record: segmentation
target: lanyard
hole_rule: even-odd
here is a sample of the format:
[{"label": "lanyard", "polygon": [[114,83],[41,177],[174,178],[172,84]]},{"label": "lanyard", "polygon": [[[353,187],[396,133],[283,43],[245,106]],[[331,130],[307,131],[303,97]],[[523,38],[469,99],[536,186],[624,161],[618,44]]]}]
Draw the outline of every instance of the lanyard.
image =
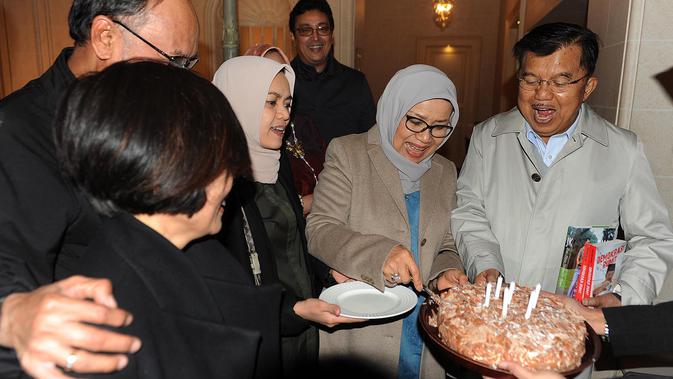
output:
[{"label": "lanyard", "polygon": [[250,262],[250,266],[252,270],[254,281],[256,286],[261,286],[261,267],[259,262],[259,258],[257,253],[251,231],[246,214],[242,206],[241,210],[243,217],[243,226],[244,234],[248,248]]}]

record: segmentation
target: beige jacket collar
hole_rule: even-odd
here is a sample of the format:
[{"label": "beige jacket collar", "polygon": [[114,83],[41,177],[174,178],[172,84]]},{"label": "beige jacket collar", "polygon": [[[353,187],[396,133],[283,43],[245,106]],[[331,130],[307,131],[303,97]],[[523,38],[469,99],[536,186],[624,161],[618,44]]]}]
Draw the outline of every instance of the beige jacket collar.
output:
[{"label": "beige jacket collar", "polygon": [[[377,124],[368,131],[367,142],[367,153],[377,173],[383,182],[408,226],[409,222],[404,196],[399,176],[399,172],[384,154],[380,144],[380,135]],[[419,234],[419,242],[423,237],[427,226],[431,223],[434,215],[434,210],[439,208],[437,203],[439,200],[430,194],[440,191],[440,185],[443,168],[436,158],[433,158],[431,168],[421,177],[421,201]]]},{"label": "beige jacket collar", "polygon": [[[605,120],[600,117],[587,105],[583,104],[583,110],[580,117],[582,117],[579,124],[572,137],[576,137],[582,134],[605,146],[608,146],[607,126]],[[514,107],[501,118],[497,123],[491,135],[495,137],[502,134],[513,133],[525,133],[524,119],[517,107]]]}]

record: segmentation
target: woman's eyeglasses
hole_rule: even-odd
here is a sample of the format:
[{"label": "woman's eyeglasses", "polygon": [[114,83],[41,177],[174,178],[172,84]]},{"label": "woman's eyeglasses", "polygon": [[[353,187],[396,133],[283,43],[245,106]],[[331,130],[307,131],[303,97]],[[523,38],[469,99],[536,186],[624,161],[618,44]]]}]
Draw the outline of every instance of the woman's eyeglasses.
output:
[{"label": "woman's eyeglasses", "polygon": [[415,133],[422,133],[428,128],[432,137],[439,138],[445,138],[449,136],[453,131],[455,127],[451,125],[429,125],[423,120],[413,116],[406,115],[405,125],[408,130]]},{"label": "woman's eyeglasses", "polygon": [[170,64],[180,68],[186,69],[190,70],[196,65],[199,59],[198,56],[191,57],[181,56],[175,56],[169,55],[145,39],[121,22],[116,20],[113,20],[114,23],[119,25],[146,44],[156,51],[168,60]]}]

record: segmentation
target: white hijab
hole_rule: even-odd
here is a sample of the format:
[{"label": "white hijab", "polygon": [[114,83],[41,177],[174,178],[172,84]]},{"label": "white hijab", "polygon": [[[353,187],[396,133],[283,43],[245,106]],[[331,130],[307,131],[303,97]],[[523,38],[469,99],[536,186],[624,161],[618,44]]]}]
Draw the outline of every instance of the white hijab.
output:
[{"label": "white hijab", "polygon": [[[398,170],[404,193],[407,194],[420,190],[420,180],[423,175],[431,166],[432,155],[417,164],[400,155],[392,145],[394,136],[400,122],[409,110],[417,104],[430,99],[446,99],[453,105],[453,111],[450,121],[451,125],[456,126],[459,118],[459,112],[456,88],[450,79],[440,70],[432,66],[416,64],[398,71],[389,82],[378,102],[376,119],[380,134],[382,147],[385,155]],[[448,139],[448,135],[439,146],[440,148]]]},{"label": "white hijab", "polygon": [[260,145],[260,135],[262,115],[269,89],[272,81],[278,73],[283,72],[289,83],[291,95],[294,87],[295,77],[293,69],[288,64],[281,64],[269,59],[256,56],[242,56],[228,59],[219,67],[214,76],[213,84],[223,92],[231,105],[245,133],[250,154],[254,179],[256,182],[272,184],[277,181],[280,162],[280,150],[274,150],[265,148]]}]

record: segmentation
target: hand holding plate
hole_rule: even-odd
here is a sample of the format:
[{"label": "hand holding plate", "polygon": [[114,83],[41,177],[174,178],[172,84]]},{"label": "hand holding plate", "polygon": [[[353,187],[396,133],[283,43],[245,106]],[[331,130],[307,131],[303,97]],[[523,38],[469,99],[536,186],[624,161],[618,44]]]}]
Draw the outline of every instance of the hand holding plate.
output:
[{"label": "hand holding plate", "polygon": [[367,320],[340,316],[340,307],[335,304],[328,303],[322,300],[314,298],[311,298],[295,303],[294,309],[295,313],[304,319],[324,325],[330,328],[343,323],[352,323],[365,321]]}]

